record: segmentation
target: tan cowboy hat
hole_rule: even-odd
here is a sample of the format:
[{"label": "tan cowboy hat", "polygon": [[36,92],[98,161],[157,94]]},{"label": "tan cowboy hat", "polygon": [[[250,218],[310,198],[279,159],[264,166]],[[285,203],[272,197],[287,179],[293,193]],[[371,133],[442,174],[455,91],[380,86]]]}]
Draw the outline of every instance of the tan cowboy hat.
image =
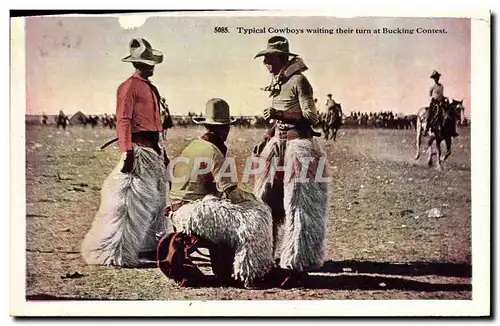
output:
[{"label": "tan cowboy hat", "polygon": [[143,38],[136,38],[132,39],[129,45],[130,51],[130,55],[122,59],[123,62],[134,62],[143,63],[149,65],[155,65],[163,62],[163,55],[160,51],[153,49],[151,45],[148,41]]},{"label": "tan cowboy hat", "polygon": [[431,75],[430,78],[440,77],[441,75],[438,71],[434,70]]},{"label": "tan cowboy hat", "polygon": [[267,44],[267,48],[259,52],[254,58],[271,54],[280,54],[292,56],[298,56],[298,54],[296,54],[289,52],[289,44],[288,40],[284,37],[280,36],[274,36],[269,39]]},{"label": "tan cowboy hat", "polygon": [[219,98],[213,98],[208,101],[206,105],[205,112],[205,117],[192,117],[193,122],[197,124],[214,125],[225,125],[232,124],[237,120],[230,117],[229,106],[227,102]]}]

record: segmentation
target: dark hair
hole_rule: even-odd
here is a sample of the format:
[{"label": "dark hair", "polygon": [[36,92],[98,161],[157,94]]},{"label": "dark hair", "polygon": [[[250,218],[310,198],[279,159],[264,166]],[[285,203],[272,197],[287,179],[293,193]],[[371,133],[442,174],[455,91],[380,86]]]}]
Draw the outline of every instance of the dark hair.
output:
[{"label": "dark hair", "polygon": [[206,130],[210,132],[213,132],[215,128],[214,129],[214,125],[205,124],[205,126],[204,124]]},{"label": "dark hair", "polygon": [[210,132],[215,132],[213,133],[218,132],[216,131],[220,129],[220,127],[229,126],[227,125],[215,125],[205,124],[205,128]]},{"label": "dark hair", "polygon": [[138,62],[134,62],[132,63],[134,67],[135,68],[141,70],[143,70],[152,66],[142,63]]}]

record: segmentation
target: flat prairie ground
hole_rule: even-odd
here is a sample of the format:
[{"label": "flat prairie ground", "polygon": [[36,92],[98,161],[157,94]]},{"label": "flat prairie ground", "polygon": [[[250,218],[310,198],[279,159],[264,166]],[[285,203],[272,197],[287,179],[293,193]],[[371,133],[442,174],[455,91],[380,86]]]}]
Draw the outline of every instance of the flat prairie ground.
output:
[{"label": "flat prairie ground", "polygon": [[[116,135],[113,129],[71,127],[64,131],[53,126],[39,126],[27,125],[26,156],[26,295],[28,299],[176,300],[375,299],[471,299],[471,174],[469,129],[459,130],[460,136],[454,140],[453,153],[443,165],[443,172],[428,167],[424,153],[418,162],[414,160],[415,130],[341,129],[336,142],[318,139],[327,154],[332,174],[332,181],[329,186],[331,211],[327,236],[328,260],[320,270],[312,272],[304,288],[288,290],[277,289],[251,290],[221,287],[197,288],[179,288],[156,268],[139,268],[135,269],[87,266],[79,255],[80,243],[90,227],[99,205],[101,184],[118,162],[120,154],[116,144],[98,152],[98,147]],[[235,157],[239,168],[243,168],[245,158],[249,155],[254,144],[265,132],[261,129],[243,129],[233,128],[228,139],[228,154]],[[169,131],[166,143],[170,157],[176,156],[193,139],[201,135],[203,130],[197,127],[176,127]],[[434,208],[439,209],[443,217],[428,216],[427,211]],[[201,269],[209,273],[209,262],[200,261]],[[252,184],[242,184],[243,189],[252,189]]]}]

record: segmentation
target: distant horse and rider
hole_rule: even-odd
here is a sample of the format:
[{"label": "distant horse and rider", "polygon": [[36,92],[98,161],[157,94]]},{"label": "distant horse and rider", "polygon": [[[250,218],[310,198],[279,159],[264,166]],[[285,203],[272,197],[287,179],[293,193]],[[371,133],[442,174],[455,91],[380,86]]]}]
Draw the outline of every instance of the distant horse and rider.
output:
[{"label": "distant horse and rider", "polygon": [[[422,136],[427,134],[429,135],[428,148],[428,165],[432,166],[432,159],[434,155],[437,155],[437,160],[436,162],[438,170],[442,168],[441,163],[447,159],[451,155],[452,137],[457,136],[456,131],[456,122],[460,115],[463,109],[463,100],[459,101],[454,99],[450,102],[445,100],[439,104],[436,104],[434,115],[430,114],[431,108],[427,107],[424,107],[418,110],[417,115],[416,153],[415,158],[417,161],[420,157],[420,152]],[[446,146],[446,153],[441,157],[441,144],[444,139]],[[431,151],[433,143],[435,144],[436,152]]]},{"label": "distant horse and rider", "polygon": [[[332,94],[328,94],[326,104],[326,113],[320,115],[320,120],[317,127],[321,127],[325,135],[325,140],[329,140],[330,130],[332,131],[332,135],[330,139],[336,140],[337,133],[339,129],[342,124],[342,116],[343,116],[341,104],[334,101],[332,97]],[[315,98],[315,104],[317,101]]]},{"label": "distant horse and rider", "polygon": [[69,118],[65,115],[63,111],[61,110],[59,113],[58,117],[56,121],[57,126],[58,130],[61,125],[65,131],[68,124]]},{"label": "distant horse and rider", "polygon": [[[450,103],[448,98],[444,96],[444,87],[439,81],[441,74],[434,70],[430,77],[435,83],[430,89],[429,93],[431,101],[428,107],[421,108],[417,113],[417,128],[416,151],[415,159],[418,160],[420,156],[420,150],[422,134],[429,134],[428,151],[428,165],[432,166],[432,157],[437,154],[437,168],[442,169],[441,163],[448,158],[451,154],[452,137],[458,136],[456,129],[457,120],[459,120],[462,112],[464,111],[463,100],[459,101],[454,99]],[[444,139],[446,146],[446,152],[444,156],[441,156],[441,143]],[[432,145],[435,141],[436,152],[432,152]]]},{"label": "distant horse and rider", "polygon": [[337,134],[339,129],[342,124],[342,108],[340,103],[335,103],[329,107],[322,123],[322,128],[325,135],[325,140],[329,140],[330,129],[332,133],[330,139],[336,140]]}]

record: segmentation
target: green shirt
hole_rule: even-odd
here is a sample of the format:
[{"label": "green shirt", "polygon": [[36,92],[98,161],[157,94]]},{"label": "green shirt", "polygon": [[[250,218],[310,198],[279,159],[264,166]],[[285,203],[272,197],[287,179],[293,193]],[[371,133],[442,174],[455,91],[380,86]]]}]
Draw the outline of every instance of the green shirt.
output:
[{"label": "green shirt", "polygon": [[234,181],[231,176],[219,175],[224,172],[228,173],[227,165],[224,167],[225,158],[221,151],[213,144],[207,141],[200,139],[196,139],[191,142],[182,152],[179,157],[174,158],[171,163],[173,166],[172,184],[170,192],[170,199],[172,203],[183,201],[193,201],[201,199],[208,194],[212,194],[217,195],[232,187],[237,185],[236,171],[231,171],[234,175]]}]

